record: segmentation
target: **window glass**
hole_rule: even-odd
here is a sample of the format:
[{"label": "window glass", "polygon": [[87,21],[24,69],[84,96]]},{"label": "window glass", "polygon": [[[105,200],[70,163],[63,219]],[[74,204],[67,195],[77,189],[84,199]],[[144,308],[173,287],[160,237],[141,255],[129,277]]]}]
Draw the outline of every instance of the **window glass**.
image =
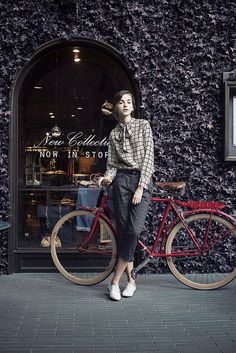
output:
[{"label": "window glass", "polygon": [[81,180],[89,180],[92,174],[105,172],[109,133],[116,123],[113,119],[102,114],[101,106],[106,100],[111,101],[114,93],[124,88],[132,91],[130,82],[122,67],[108,54],[96,48],[86,46],[82,47],[69,46],[54,50],[38,59],[25,81],[19,98],[19,137],[18,152],[19,220],[24,220],[19,222],[18,247],[49,248],[48,238],[55,223],[63,214],[77,207],[78,194]]}]

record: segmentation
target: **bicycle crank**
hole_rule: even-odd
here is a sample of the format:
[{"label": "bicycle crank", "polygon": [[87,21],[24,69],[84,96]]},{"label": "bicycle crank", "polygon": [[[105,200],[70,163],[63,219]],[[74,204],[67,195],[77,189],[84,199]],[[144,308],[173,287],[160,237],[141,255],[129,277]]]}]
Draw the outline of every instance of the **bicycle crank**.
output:
[{"label": "bicycle crank", "polygon": [[131,275],[133,279],[136,279],[138,272],[144,267],[151,261],[153,260],[153,256],[149,256],[147,257],[135,268],[131,271]]}]

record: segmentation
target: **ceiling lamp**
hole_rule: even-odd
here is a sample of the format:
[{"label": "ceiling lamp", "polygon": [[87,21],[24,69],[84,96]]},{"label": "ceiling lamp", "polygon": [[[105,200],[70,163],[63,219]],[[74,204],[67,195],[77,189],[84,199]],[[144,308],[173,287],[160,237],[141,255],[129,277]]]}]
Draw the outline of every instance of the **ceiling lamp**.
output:
[{"label": "ceiling lamp", "polygon": [[74,48],[73,50],[74,56],[74,62],[76,62],[76,63],[80,61],[81,59],[79,57],[79,52],[80,52],[78,48]]},{"label": "ceiling lamp", "polygon": [[54,120],[55,116],[53,112],[49,112],[49,116],[52,120],[53,118]]},{"label": "ceiling lamp", "polygon": [[51,130],[51,132],[52,136],[57,137],[59,137],[61,134],[61,130],[56,124]]},{"label": "ceiling lamp", "polygon": [[113,107],[112,103],[111,103],[107,101],[104,101],[106,102],[102,104],[101,109],[101,110],[103,114],[108,116],[113,114]]}]

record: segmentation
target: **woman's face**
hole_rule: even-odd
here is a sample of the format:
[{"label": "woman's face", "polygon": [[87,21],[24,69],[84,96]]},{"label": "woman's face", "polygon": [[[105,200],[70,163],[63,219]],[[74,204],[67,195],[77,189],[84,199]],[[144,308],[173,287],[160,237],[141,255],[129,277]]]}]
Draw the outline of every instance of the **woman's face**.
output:
[{"label": "woman's face", "polygon": [[128,94],[124,94],[118,102],[115,109],[116,113],[117,114],[119,118],[124,118],[128,116],[130,116],[134,109],[133,104],[132,97]]}]

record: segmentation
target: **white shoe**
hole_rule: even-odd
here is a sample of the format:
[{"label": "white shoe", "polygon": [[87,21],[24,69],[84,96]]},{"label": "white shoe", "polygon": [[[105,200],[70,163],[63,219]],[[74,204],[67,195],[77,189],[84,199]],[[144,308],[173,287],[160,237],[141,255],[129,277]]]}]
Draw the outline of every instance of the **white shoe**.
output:
[{"label": "white shoe", "polygon": [[109,294],[111,299],[118,301],[121,299],[121,295],[119,286],[115,284],[109,284],[108,288]]},{"label": "white shoe", "polygon": [[134,293],[136,290],[136,285],[129,282],[128,282],[126,286],[126,287],[122,293],[122,296],[125,297],[132,297]]}]

